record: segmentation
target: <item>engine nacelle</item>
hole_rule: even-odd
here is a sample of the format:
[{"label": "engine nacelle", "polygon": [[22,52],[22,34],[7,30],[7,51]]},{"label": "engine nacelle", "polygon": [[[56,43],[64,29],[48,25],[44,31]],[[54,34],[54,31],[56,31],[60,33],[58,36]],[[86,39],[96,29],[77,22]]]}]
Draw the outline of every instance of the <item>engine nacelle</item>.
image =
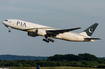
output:
[{"label": "engine nacelle", "polygon": [[34,31],[36,32],[28,32],[28,36],[34,37],[38,36],[42,36],[46,35],[46,30],[42,29],[38,29],[36,30]]},{"label": "engine nacelle", "polygon": [[37,30],[34,32],[28,32],[28,36],[34,37],[39,36],[37,34]]}]

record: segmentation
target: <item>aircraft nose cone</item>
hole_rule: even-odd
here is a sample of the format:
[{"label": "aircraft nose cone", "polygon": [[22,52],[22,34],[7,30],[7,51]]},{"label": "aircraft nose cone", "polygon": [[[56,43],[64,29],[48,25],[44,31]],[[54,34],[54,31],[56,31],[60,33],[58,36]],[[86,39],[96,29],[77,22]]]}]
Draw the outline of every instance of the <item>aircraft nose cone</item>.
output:
[{"label": "aircraft nose cone", "polygon": [[6,22],[5,21],[1,22],[6,26]]},{"label": "aircraft nose cone", "polygon": [[5,21],[1,22],[4,24],[7,22]]},{"label": "aircraft nose cone", "polygon": [[4,20],[2,23],[4,24]]},{"label": "aircraft nose cone", "polygon": [[2,23],[4,24],[8,22],[4,21]]}]

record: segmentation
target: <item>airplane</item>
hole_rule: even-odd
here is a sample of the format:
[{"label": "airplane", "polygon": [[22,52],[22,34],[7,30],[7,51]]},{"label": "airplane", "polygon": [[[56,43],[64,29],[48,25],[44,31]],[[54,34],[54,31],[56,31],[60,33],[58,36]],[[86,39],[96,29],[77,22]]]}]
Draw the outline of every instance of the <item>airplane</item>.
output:
[{"label": "airplane", "polygon": [[96,40],[102,40],[99,38],[91,38],[92,35],[98,25],[98,23],[95,23],[82,32],[78,34],[76,33],[71,32],[71,31],[79,29],[81,29],[81,27],[74,28],[68,29],[58,29],[47,26],[37,24],[21,20],[15,19],[7,19],[2,22],[9,30],[9,32],[11,32],[11,28],[23,31],[26,31],[28,35],[29,36],[34,37],[38,36],[42,36],[46,37],[42,40],[48,43],[50,42],[54,42],[53,38],[58,39],[69,41],[76,42],[94,42]]}]

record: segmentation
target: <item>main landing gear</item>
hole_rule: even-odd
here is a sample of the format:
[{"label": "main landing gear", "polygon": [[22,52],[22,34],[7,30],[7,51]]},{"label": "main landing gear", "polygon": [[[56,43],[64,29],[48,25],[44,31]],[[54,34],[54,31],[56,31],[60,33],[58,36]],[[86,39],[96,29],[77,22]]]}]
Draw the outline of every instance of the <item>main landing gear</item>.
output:
[{"label": "main landing gear", "polygon": [[55,41],[50,38],[46,38],[42,40],[46,42],[48,42],[46,43],[53,42]]}]

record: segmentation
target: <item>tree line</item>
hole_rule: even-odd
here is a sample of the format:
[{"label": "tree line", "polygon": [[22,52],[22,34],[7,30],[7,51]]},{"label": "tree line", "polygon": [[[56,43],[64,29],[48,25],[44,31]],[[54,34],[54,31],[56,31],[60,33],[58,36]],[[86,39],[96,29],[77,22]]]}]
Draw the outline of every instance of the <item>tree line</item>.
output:
[{"label": "tree line", "polygon": [[12,60],[10,61],[15,60],[23,60],[21,59],[28,60],[41,60],[46,59],[47,61],[47,57],[43,57],[37,56],[39,57],[33,56],[22,56],[16,55],[12,55],[6,54],[8,55],[0,55],[0,59],[3,60]]},{"label": "tree line", "polygon": [[42,67],[46,67],[61,66],[68,66],[83,67],[89,67],[104,68],[105,66],[105,59],[103,58],[99,58],[93,55],[86,53],[85,54],[81,54],[75,55],[71,54],[61,55],[58,54],[57,56],[57,54],[53,56],[48,57],[48,58],[46,61],[45,59],[41,60],[23,60],[25,59],[21,60],[14,60],[10,61],[6,60],[0,60],[0,67],[36,67],[36,65],[40,65]]}]

